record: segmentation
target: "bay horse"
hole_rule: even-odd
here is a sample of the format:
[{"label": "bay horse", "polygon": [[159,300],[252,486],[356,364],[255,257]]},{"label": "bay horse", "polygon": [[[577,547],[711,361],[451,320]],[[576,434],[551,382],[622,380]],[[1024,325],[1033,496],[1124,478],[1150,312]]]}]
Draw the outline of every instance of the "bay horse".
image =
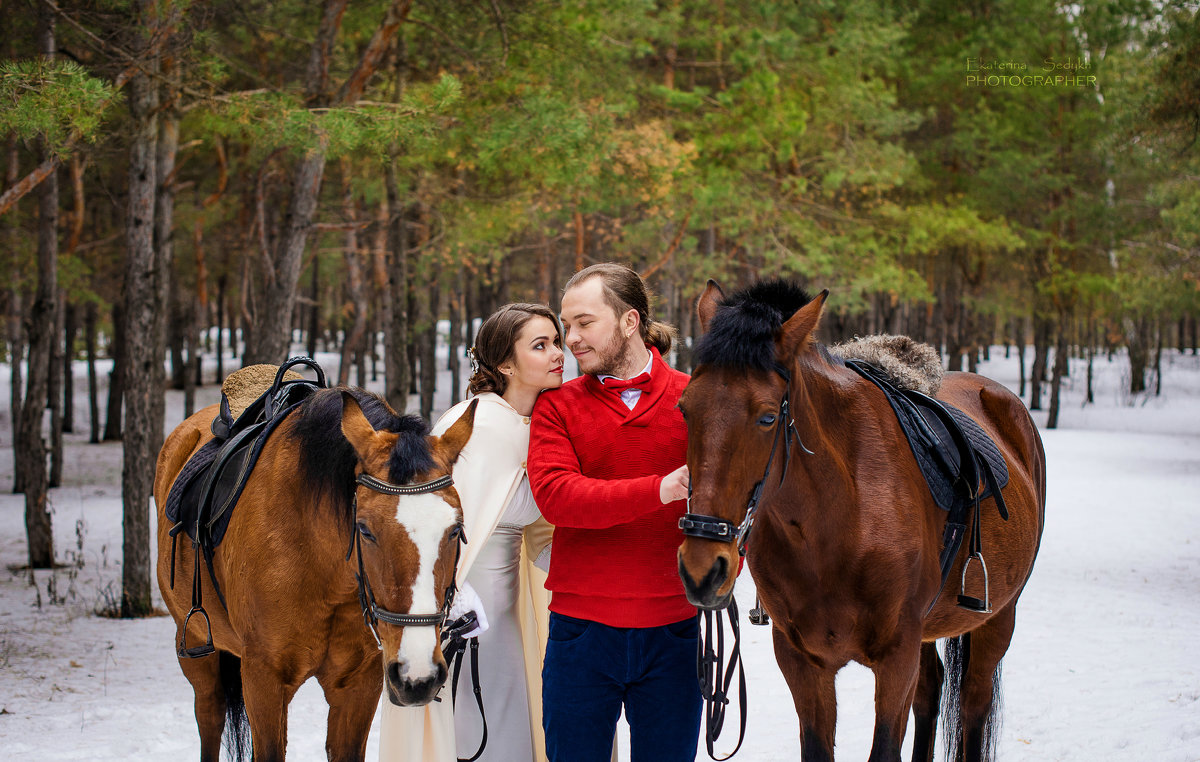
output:
[{"label": "bay horse", "polygon": [[[688,511],[731,527],[730,540],[686,536],[678,552],[679,571],[689,600],[701,609],[723,609],[731,598],[739,564],[739,533],[763,608],[770,617],[775,657],[793,696],[800,727],[801,759],[808,762],[833,760],[836,717],[835,674],[851,660],[869,667],[875,676],[875,720],[870,762],[898,761],[910,710],[914,718],[913,760],[931,761],[944,680],[948,695],[945,729],[952,759],[981,761],[993,753],[1000,663],[1013,635],[1016,603],[1033,567],[1043,528],[1046,487],[1045,456],[1038,432],[1021,400],[999,384],[972,373],[946,373],[936,397],[968,414],[991,437],[1007,465],[1010,480],[1001,492],[1010,517],[1004,521],[993,498],[983,499],[978,516],[990,566],[990,614],[955,606],[965,553],[958,555],[943,590],[939,560],[946,514],[935,502],[884,393],[813,339],[829,291],[814,298],[784,280],[762,283],[727,297],[711,280],[696,307],[705,333],[696,348],[697,367],[679,402],[688,425],[688,460],[692,489]],[[750,501],[757,496],[757,514],[745,522]],[[945,665],[934,645],[947,638]]]},{"label": "bay horse", "polygon": [[182,422],[167,438],[158,457],[154,492],[158,510],[158,579],[165,602],[177,625],[177,643],[206,641],[202,617],[187,619],[196,572],[211,621],[212,656],[179,659],[182,670],[194,689],[202,762],[217,762],[227,719],[233,756],[244,758],[247,726],[255,762],[285,759],[288,705],[302,683],[316,676],[329,705],[326,750],[329,760],[363,760],[368,733],[383,686],[393,704],[422,705],[433,699],[446,679],[447,667],[439,646],[440,628],[452,594],[463,515],[449,472],[473,430],[474,404],[442,437],[432,437],[421,418],[397,415],[383,400],[361,389],[334,388],[316,391],[286,417],[266,441],[212,561],[218,589],[191,553],[173,554],[164,508],[171,487],[190,456],[209,440],[218,405],[207,407]]}]

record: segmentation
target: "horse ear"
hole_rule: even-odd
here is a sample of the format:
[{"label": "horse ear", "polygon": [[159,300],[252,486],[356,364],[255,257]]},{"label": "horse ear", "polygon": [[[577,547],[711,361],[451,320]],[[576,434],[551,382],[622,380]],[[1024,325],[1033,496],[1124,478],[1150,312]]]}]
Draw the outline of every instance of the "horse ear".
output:
[{"label": "horse ear", "polygon": [[724,292],[715,280],[709,278],[705,290],[697,302],[697,313],[701,324],[702,332],[707,332],[709,324],[715,314],[720,302],[724,297]]},{"label": "horse ear", "polygon": [[475,416],[478,403],[478,398],[471,401],[466,410],[459,418],[438,440],[439,446],[449,463],[453,464],[470,438],[473,430]]},{"label": "horse ear", "polygon": [[361,459],[377,445],[378,433],[366,418],[356,399],[348,391],[342,391],[343,411],[341,426],[343,434]]},{"label": "horse ear", "polygon": [[810,339],[812,334],[817,328],[829,290],[825,289],[784,323],[781,329],[780,344],[783,353],[786,357],[793,358],[798,355]]}]

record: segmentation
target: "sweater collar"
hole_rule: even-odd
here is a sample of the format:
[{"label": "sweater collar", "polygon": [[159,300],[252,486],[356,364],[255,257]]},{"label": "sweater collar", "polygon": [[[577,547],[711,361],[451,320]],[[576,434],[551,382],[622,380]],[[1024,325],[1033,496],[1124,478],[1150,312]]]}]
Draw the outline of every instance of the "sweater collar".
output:
[{"label": "sweater collar", "polygon": [[597,376],[589,374],[585,376],[584,383],[591,394],[613,410],[621,415],[623,422],[636,425],[646,425],[650,419],[645,415],[653,410],[669,384],[669,376],[668,369],[657,348],[650,346],[651,360],[650,381],[643,389],[635,407],[631,410],[627,408],[619,396],[604,388]]}]

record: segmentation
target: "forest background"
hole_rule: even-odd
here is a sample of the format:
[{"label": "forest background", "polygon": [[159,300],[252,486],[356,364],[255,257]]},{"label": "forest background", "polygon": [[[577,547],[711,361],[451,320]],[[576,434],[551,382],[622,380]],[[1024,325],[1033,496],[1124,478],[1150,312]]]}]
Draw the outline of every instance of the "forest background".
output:
[{"label": "forest background", "polygon": [[[16,492],[25,492],[30,567],[55,563],[46,490],[62,481],[62,432],[74,430],[71,360],[89,361],[91,441],[123,439],[124,559],[120,616],[151,611],[148,506],[168,387],[183,388],[190,413],[196,385],[221,381],[230,349],[241,363],[282,362],[293,346],[341,352],[340,382],[381,376],[392,407],[432,415],[437,325],[447,320],[452,396],[461,388],[460,347],[471,346],[473,322],[508,300],[558,303],[560,285],[576,270],[595,261],[624,261],[644,275],[658,294],[653,317],[680,326],[676,366],[689,370],[694,302],[708,277],[733,286],[782,275],[834,292],[823,329],[830,340],[874,332],[905,333],[938,346],[951,369],[971,369],[991,344],[1034,345],[1029,369],[1021,352],[1021,394],[1054,425],[1068,359],[1112,352],[1128,352],[1131,393],[1153,388],[1163,346],[1196,353],[1200,290],[1200,17],[1195,3],[895,0],[805,3],[671,0],[276,1],[0,0],[0,270],[5,360],[11,364]],[[97,398],[96,358],[115,359],[107,400]],[[203,377],[201,358],[216,355],[217,377]]]}]

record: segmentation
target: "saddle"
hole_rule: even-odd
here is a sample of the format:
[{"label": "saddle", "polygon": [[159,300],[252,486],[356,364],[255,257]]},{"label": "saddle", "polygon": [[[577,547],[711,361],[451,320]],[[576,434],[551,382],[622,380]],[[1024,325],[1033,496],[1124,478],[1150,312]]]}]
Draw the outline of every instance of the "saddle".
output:
[{"label": "saddle", "polygon": [[[202,607],[199,577],[199,558],[203,556],[214,588],[222,605],[226,606],[224,596],[213,572],[212,562],[215,549],[222,541],[237,502],[269,437],[290,413],[316,390],[328,387],[323,370],[314,360],[296,356],[278,367],[270,387],[234,417],[233,411],[241,402],[231,402],[227,387],[223,389],[220,409],[211,426],[214,437],[190,457],[172,486],[164,508],[165,517],[176,525],[168,532],[172,539],[172,556],[170,586],[174,587],[175,557],[178,535],[185,532],[192,543],[196,558],[193,580],[193,606],[188,615],[201,614],[207,624],[208,618]],[[184,642],[187,620],[185,618],[179,649],[180,658],[194,658],[212,653],[211,627],[206,644],[188,649]],[[304,364],[316,371],[317,381],[311,382],[288,369]]]},{"label": "saddle", "polygon": [[1008,520],[1008,511],[1001,492],[1009,478],[1007,466],[995,442],[970,416],[953,406],[917,391],[896,386],[880,368],[861,360],[847,358],[844,363],[883,392],[894,412],[936,504],[947,513],[940,563],[943,587],[958,553],[969,518],[973,523],[972,551],[963,570],[963,587],[971,561],[978,561],[984,573],[984,599],[959,594],[959,606],[983,613],[989,611],[986,565],[983,560],[979,520],[980,501],[993,496],[999,513],[1004,520]]}]

